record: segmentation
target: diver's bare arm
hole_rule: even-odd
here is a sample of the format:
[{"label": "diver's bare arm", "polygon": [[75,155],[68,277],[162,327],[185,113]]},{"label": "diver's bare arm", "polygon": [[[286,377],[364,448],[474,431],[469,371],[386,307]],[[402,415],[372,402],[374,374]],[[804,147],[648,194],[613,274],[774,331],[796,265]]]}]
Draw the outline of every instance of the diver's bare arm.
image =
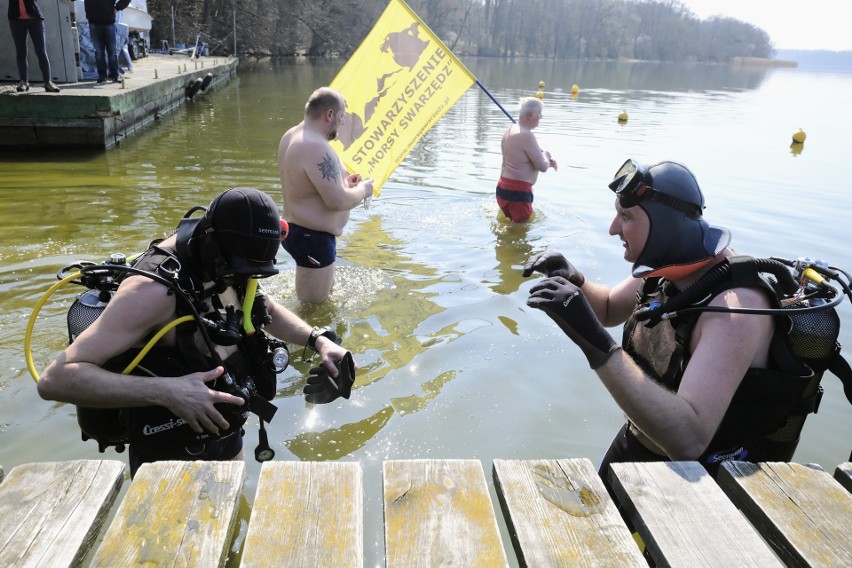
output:
[{"label": "diver's bare arm", "polygon": [[630,316],[635,305],[636,292],[642,281],[634,278],[629,278],[613,287],[591,282],[587,279],[581,288],[597,317],[604,326],[609,327],[621,324]]},{"label": "diver's bare arm", "polygon": [[95,407],[165,406],[195,427],[201,425],[215,431],[215,423],[225,428],[228,424],[213,406],[215,402],[243,403],[240,398],[208,389],[204,382],[221,374],[221,368],[174,378],[132,376],[113,373],[101,368],[106,361],[134,346],[153,329],[159,329],[174,313],[174,296],[169,296],[164,287],[143,277],[131,277],[124,282],[101,316],[46,368],[38,384],[38,391],[42,398]]},{"label": "diver's bare arm", "polygon": [[[620,351],[598,370],[599,377],[630,420],[672,459],[688,460],[697,458],[706,448],[718,428],[734,394],[747,370],[765,352],[772,333],[772,321],[766,316],[706,313],[700,318],[693,336],[696,345],[677,392],[668,391],[645,375],[628,355]],[[765,306],[765,298],[751,295],[760,293],[746,291],[739,299],[746,298],[746,305]],[[715,299],[716,305],[724,303],[724,299]]]},{"label": "diver's bare arm", "polygon": [[[313,328],[290,311],[269,298],[267,302],[272,320],[271,324],[266,329],[273,335],[289,343],[297,345],[306,345],[311,332]],[[316,339],[316,347],[324,366],[336,377],[337,372],[335,363],[341,360],[346,353],[347,349],[337,344],[326,337],[322,336]]]}]

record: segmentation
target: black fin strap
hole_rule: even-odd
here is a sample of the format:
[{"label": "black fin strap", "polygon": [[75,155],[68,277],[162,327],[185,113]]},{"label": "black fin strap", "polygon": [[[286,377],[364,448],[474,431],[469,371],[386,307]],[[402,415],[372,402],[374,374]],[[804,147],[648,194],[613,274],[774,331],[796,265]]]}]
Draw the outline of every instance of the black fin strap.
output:
[{"label": "black fin strap", "polygon": [[830,372],[839,378],[843,385],[845,395],[850,404],[852,404],[852,369],[847,361],[840,355],[839,344],[836,352],[828,368]]}]

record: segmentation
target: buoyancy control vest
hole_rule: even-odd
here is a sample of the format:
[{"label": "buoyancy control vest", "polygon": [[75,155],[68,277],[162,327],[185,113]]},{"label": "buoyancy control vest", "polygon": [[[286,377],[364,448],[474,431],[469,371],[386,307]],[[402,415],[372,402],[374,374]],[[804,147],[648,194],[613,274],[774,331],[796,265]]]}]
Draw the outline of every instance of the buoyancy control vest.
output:
[{"label": "buoyancy control vest", "polygon": [[[78,407],[78,421],[85,439],[94,438],[102,452],[110,445],[122,452],[125,443],[145,445],[178,446],[194,445],[233,434],[245,423],[250,412],[256,413],[264,421],[270,421],[277,408],[267,401],[273,400],[276,389],[276,374],[282,370],[281,355],[287,353],[286,344],[264,333],[262,327],[270,321],[264,297],[259,291],[253,304],[251,319],[255,330],[250,334],[241,326],[242,314],[231,306],[223,306],[214,287],[205,289],[175,254],[158,246],[156,241],[131,264],[132,268],[145,274],[154,274],[175,284],[176,316],[201,315],[176,326],[176,344],[171,346],[154,345],[132,370],[131,374],[166,377],[174,377],[213,368],[219,363],[197,340],[199,330],[214,337],[213,343],[234,345],[238,348],[222,362],[227,372],[208,385],[212,388],[243,398],[244,405],[216,404],[217,409],[229,423],[229,428],[216,434],[206,431],[197,434],[187,423],[164,407],[139,407],[119,409],[98,409]],[[122,280],[133,273],[121,272],[110,278],[108,289],[91,290],[77,299],[69,312],[69,341],[73,339],[97,318]],[[109,360],[103,367],[119,374],[140,352],[140,348],[134,348]],[[83,325],[71,323],[82,318],[71,315],[83,304],[92,304],[92,300],[80,301],[87,294],[95,294],[100,298],[99,307],[86,317]],[[240,303],[244,300],[246,289],[245,285],[235,287]]]},{"label": "buoyancy control vest", "polygon": [[689,341],[701,311],[688,308],[707,305],[714,297],[726,290],[741,287],[763,289],[776,311],[774,316],[775,330],[770,344],[768,364],[765,368],[750,368],[743,378],[713,438],[699,460],[712,474],[725,460],[770,461],[791,461],[807,414],[817,411],[822,394],[821,377],[828,368],[843,381],[849,398],[851,377],[849,367],[840,355],[839,335],[839,317],[833,308],[802,313],[790,308],[816,305],[824,300],[817,298],[804,298],[794,302],[782,302],[796,285],[768,259],[734,257],[726,260],[683,292],[678,292],[668,280],[656,278],[647,279],[637,295],[637,314],[648,314],[649,309],[683,294],[683,301],[670,319],[635,317],[625,322],[622,347],[653,380],[673,391],[677,391],[689,360]]}]

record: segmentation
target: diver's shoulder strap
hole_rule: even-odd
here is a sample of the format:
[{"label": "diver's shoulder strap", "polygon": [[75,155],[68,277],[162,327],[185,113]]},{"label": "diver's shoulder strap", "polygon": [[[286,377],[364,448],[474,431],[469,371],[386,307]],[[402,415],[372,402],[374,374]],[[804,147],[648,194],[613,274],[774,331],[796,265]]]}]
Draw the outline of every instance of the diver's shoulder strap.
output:
[{"label": "diver's shoulder strap", "polygon": [[852,404],[852,368],[841,354],[840,351],[840,346],[838,343],[835,354],[830,363],[828,369],[831,373],[838,377],[843,385],[845,395],[850,404]]}]

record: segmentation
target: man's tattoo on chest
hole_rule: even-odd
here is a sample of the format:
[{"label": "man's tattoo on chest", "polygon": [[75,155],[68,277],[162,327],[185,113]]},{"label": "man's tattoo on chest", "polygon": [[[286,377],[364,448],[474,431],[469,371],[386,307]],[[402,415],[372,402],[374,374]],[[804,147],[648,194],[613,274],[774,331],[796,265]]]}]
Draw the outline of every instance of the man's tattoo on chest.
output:
[{"label": "man's tattoo on chest", "polygon": [[339,179],[340,176],[339,162],[327,153],[317,165],[322,175],[323,179]]}]

